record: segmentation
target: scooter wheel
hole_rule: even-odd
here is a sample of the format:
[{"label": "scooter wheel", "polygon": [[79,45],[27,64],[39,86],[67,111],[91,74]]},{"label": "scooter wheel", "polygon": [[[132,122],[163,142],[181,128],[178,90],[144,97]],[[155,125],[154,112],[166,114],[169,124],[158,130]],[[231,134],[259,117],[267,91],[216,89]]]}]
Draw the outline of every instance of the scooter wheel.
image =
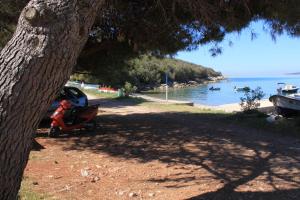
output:
[{"label": "scooter wheel", "polygon": [[60,134],[60,130],[59,127],[51,127],[48,133],[48,136],[51,137],[56,137]]}]

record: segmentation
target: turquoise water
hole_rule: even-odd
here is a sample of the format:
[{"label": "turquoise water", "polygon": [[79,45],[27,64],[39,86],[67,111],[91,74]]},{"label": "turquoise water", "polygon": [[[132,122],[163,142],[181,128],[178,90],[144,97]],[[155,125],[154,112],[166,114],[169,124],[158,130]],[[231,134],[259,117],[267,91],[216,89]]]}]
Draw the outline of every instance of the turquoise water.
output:
[{"label": "turquoise water", "polygon": [[[243,92],[234,92],[234,86],[239,87],[249,86],[251,89],[255,89],[257,87],[261,87],[265,94],[265,99],[269,98],[271,94],[275,94],[278,87],[277,83],[282,82],[295,85],[300,86],[300,77],[285,77],[277,78],[271,77],[273,78],[267,77],[269,78],[231,78],[218,82],[191,88],[177,89],[173,89],[169,90],[169,99],[176,100],[191,101],[196,104],[213,105],[219,105],[240,102],[240,97],[243,97]],[[147,95],[158,98],[165,99],[165,92],[154,92]],[[209,89],[211,86],[215,87],[219,87],[222,89],[219,91],[210,91]]]}]

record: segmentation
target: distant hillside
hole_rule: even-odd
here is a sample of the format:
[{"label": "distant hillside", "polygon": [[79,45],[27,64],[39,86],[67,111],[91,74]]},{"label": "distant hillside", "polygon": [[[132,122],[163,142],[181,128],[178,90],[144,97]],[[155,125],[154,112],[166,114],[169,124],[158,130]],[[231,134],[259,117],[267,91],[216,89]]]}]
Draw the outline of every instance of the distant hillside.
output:
[{"label": "distant hillside", "polygon": [[114,60],[114,66],[107,65],[102,67],[100,66],[97,71],[93,71],[92,75],[88,73],[82,73],[84,74],[77,73],[72,76],[72,80],[83,80],[87,82],[97,83],[101,84],[110,85],[114,87],[118,87],[123,86],[125,82],[129,82],[139,88],[143,88],[145,87],[149,88],[155,87],[165,82],[165,73],[168,72],[170,82],[187,83],[193,81],[201,83],[214,77],[222,76],[222,74],[213,70],[213,69],[190,63],[181,60],[169,58],[160,58],[148,55],[144,55],[137,58],[132,58],[125,61],[121,62]]},{"label": "distant hillside", "polygon": [[295,72],[293,73],[288,73],[285,75],[300,75],[300,72]]}]

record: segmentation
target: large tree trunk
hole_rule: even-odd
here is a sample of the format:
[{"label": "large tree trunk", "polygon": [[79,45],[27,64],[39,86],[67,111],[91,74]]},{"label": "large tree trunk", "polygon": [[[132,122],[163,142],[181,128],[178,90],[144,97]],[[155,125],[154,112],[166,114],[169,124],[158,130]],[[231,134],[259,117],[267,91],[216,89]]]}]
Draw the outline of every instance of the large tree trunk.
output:
[{"label": "large tree trunk", "polygon": [[13,37],[0,53],[0,199],[16,199],[25,166],[26,166],[34,133],[43,115],[58,92],[63,86],[68,79],[73,67],[80,52],[87,39],[91,27],[102,0],[31,0],[22,13],[20,17],[17,29]]}]

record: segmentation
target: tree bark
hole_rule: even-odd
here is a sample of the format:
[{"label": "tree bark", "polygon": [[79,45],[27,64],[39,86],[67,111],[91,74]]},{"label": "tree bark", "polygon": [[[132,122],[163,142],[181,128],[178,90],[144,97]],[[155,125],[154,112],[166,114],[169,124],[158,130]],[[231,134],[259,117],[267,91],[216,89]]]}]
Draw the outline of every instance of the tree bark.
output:
[{"label": "tree bark", "polygon": [[77,58],[87,39],[89,32],[97,13],[98,8],[102,5],[102,0],[31,0],[21,13],[16,31],[13,37],[3,49],[0,54],[0,200],[16,199],[20,185],[24,169],[27,163],[33,137],[39,123],[45,112],[60,90],[68,79]]}]

